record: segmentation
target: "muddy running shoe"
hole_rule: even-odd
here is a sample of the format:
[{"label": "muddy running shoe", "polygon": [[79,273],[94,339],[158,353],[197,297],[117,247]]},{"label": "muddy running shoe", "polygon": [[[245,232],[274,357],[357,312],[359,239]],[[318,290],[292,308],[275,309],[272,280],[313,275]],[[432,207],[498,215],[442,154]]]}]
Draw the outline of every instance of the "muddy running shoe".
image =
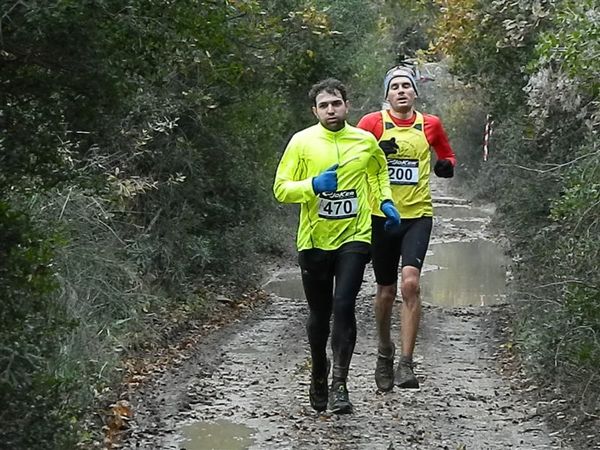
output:
[{"label": "muddy running shoe", "polygon": [[394,385],[394,369],[393,365],[394,363],[395,347],[393,343],[391,354],[385,355],[380,352],[378,354],[375,371],[375,379],[377,387],[382,391],[386,392],[391,390]]},{"label": "muddy running shoe", "polygon": [[321,378],[316,378],[311,374],[311,382],[309,390],[309,398],[311,406],[315,410],[320,412],[326,410],[328,402],[328,377],[330,369],[330,362],[328,359],[327,364],[327,371],[325,377]]},{"label": "muddy running shoe", "polygon": [[329,395],[329,408],[333,413],[338,414],[348,414],[353,412],[353,406],[349,399],[348,391],[345,383],[339,382],[332,385],[330,394]]},{"label": "muddy running shoe", "polygon": [[413,363],[402,356],[397,366],[394,380],[394,384],[400,388],[409,389],[415,389],[419,388],[419,383],[413,372]]}]

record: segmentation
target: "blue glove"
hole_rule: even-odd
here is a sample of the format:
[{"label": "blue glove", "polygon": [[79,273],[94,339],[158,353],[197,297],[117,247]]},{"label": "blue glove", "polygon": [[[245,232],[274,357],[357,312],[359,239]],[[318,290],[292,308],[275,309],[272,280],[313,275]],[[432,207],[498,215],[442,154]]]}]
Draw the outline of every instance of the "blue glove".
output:
[{"label": "blue glove", "polygon": [[312,179],[312,184],[313,190],[317,195],[323,192],[335,192],[337,189],[337,175],[336,170],[338,167],[338,163],[329,168],[324,171],[320,174]]},{"label": "blue glove", "polygon": [[387,219],[384,225],[384,230],[388,231],[400,225],[401,221],[401,217],[394,204],[392,200],[384,200],[380,207],[381,211],[383,212]]}]

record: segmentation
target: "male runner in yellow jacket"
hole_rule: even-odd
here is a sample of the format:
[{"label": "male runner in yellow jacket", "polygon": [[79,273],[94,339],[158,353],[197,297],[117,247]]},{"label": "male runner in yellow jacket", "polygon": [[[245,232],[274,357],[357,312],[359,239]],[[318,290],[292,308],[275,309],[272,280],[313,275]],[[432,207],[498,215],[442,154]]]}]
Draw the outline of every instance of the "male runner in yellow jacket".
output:
[{"label": "male runner in yellow jacket", "polygon": [[[400,224],[400,217],[392,201],[386,160],[374,137],[369,133],[347,124],[348,104],[345,85],[335,79],[330,78],[314,85],[308,95],[313,103],[312,110],[319,123],[295,134],[288,143],[278,167],[273,188],[276,199],[283,203],[300,203],[300,219],[297,237],[297,245],[303,285],[309,309],[306,327],[311,351],[312,369],[309,397],[311,405],[317,411],[325,410],[329,401],[329,408],[337,414],[353,412],[346,383],[350,363],[356,339],[355,300],[362,282],[365,266],[370,259],[371,217],[370,194],[378,201],[382,212],[387,218],[387,227],[392,228]],[[330,318],[333,312],[333,319],[331,344],[333,357],[332,389],[328,390],[328,363],[326,355]]]}]

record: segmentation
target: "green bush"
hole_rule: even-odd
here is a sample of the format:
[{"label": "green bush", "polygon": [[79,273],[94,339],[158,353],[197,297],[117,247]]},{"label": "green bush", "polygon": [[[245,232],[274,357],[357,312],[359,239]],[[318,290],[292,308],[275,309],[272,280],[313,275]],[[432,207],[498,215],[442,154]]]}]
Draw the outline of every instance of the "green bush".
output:
[{"label": "green bush", "polygon": [[71,391],[77,387],[77,379],[58,373],[52,363],[60,358],[64,338],[75,324],[68,320],[61,305],[50,298],[57,285],[51,265],[52,251],[52,241],[38,230],[24,214],[12,209],[4,202],[0,202],[0,233],[3,237],[0,243],[0,324],[0,402],[2,402],[0,440],[5,448],[24,449],[67,448],[73,440],[73,422],[77,417],[77,412],[69,401]]},{"label": "green bush", "polygon": [[[146,326],[149,314],[201,308],[207,289],[239,289],[257,284],[264,260],[287,251],[295,227],[289,223],[295,208],[280,208],[273,199],[271,187],[276,165],[289,135],[314,122],[306,93],[312,83],[331,74],[343,80],[363,103],[368,97],[363,86],[379,86],[385,50],[373,52],[372,44],[386,40],[377,35],[382,4],[308,1],[269,2],[125,1],[108,0],[96,2],[18,2],[3,15],[0,54],[0,197],[3,206],[1,266],[3,321],[12,325],[0,331],[4,382],[1,442],[17,448],[68,448],[77,435],[78,419],[94,400],[94,388],[100,391],[114,380],[116,364],[124,351],[161,337],[161,330]],[[356,20],[356,7],[364,12]]]},{"label": "green bush", "polygon": [[515,264],[514,299],[518,307],[515,323],[522,356],[527,369],[538,374],[541,380],[584,398],[584,408],[597,409],[600,394],[596,377],[600,369],[600,316],[598,307],[600,288],[600,242],[597,238],[600,224],[600,162],[596,142],[600,115],[598,98],[600,65],[597,55],[600,48],[597,2],[564,0],[536,3],[501,0],[487,5],[477,1],[469,5],[453,2],[455,7],[443,11],[438,26],[440,46],[451,54],[453,69],[461,78],[478,85],[495,121],[489,160],[471,182],[477,191],[497,204],[501,224],[511,238]]}]

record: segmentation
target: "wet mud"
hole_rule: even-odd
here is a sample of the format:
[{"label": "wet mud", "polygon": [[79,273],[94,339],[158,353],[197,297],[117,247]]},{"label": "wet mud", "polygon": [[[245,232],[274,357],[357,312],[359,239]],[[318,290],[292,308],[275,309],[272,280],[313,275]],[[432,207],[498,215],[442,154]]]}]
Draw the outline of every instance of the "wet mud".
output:
[{"label": "wet mud", "polygon": [[[433,186],[436,209],[433,234],[422,282],[424,313],[415,355],[415,371],[422,384],[419,390],[394,390],[388,393],[378,392],[373,377],[376,355],[376,334],[372,307],[375,285],[372,269],[368,266],[357,304],[358,338],[347,384],[355,413],[341,416],[314,412],[308,402],[310,362],[304,327],[306,307],[294,260],[273,274],[264,287],[271,293],[266,304],[249,312],[246,317],[214,332],[203,339],[180,366],[164,372],[143,389],[130,395],[135,415],[123,448],[140,449],[460,449],[537,449],[571,448],[548,428],[535,405],[501,374],[499,358],[504,339],[498,329],[498,311],[504,307],[509,262],[491,236],[488,226],[493,213],[493,208],[475,207],[462,199],[446,197],[446,186],[440,181]],[[398,304],[395,308],[394,337],[399,336]]]}]

